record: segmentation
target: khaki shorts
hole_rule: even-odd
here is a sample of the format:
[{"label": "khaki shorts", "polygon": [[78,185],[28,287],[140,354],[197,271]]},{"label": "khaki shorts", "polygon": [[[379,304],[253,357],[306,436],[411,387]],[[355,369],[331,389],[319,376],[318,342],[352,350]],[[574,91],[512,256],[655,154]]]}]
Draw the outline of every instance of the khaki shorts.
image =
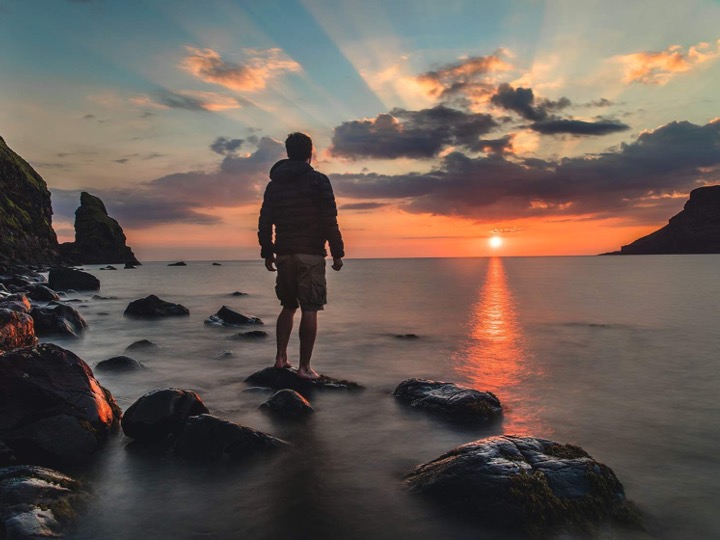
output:
[{"label": "khaki shorts", "polygon": [[326,264],[325,257],[321,255],[301,254],[291,254],[276,256],[277,273],[276,284],[276,294],[282,306],[292,309],[300,308],[304,311],[313,311],[324,310],[323,306],[327,303],[327,291],[325,273]]}]

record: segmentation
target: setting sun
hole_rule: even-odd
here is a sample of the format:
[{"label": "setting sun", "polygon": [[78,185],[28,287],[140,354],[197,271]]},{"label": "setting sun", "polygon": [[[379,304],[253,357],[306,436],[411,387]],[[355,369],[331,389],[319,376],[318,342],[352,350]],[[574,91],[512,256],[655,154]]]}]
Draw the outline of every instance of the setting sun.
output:
[{"label": "setting sun", "polygon": [[503,242],[502,238],[498,236],[493,236],[488,241],[491,248],[496,249],[502,246]]}]

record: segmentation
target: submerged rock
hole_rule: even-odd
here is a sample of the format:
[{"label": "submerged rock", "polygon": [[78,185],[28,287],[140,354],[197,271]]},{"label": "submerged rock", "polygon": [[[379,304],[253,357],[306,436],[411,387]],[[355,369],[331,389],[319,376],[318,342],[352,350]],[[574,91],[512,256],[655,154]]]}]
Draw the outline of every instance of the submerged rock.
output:
[{"label": "submerged rock", "polygon": [[99,270],[117,270],[117,268],[109,265],[104,267],[99,268]]},{"label": "submerged rock", "polygon": [[235,291],[229,295],[233,296],[244,296],[248,294],[240,291]]},{"label": "submerged rock", "polygon": [[485,422],[500,419],[503,413],[501,404],[497,397],[491,392],[484,392],[450,383],[411,378],[400,383],[393,393],[395,397],[410,404],[410,406],[449,416],[455,419]]},{"label": "submerged rock", "polygon": [[399,334],[395,335],[396,338],[401,339],[417,339],[420,337],[416,334],[412,333],[407,333],[409,334]]},{"label": "submerged rock", "polygon": [[263,324],[262,320],[256,317],[246,316],[232,310],[226,306],[222,306],[220,310],[214,315],[205,320],[205,324],[209,324],[225,326],[259,325]]},{"label": "submerged rock", "polygon": [[154,318],[172,316],[185,316],[189,315],[189,309],[179,304],[167,302],[154,295],[150,295],[145,298],[133,301],[129,304],[124,313],[126,315],[141,317]]},{"label": "submerged rock", "polygon": [[48,464],[84,461],[119,425],[121,412],[110,392],[101,386],[86,363],[73,353],[52,344],[42,344],[37,346],[19,349],[6,353],[0,362],[0,439],[12,449],[19,460],[42,464]]},{"label": "submerged rock", "polygon": [[180,262],[171,263],[166,266],[187,266],[187,264],[183,261],[178,261]]},{"label": "submerged rock", "polygon": [[350,390],[357,390],[362,388],[359,384],[349,381],[336,379],[323,375],[319,379],[311,380],[300,378],[293,370],[268,367],[249,375],[245,380],[247,383],[262,387],[276,389],[284,389],[286,388],[298,391],[302,394],[310,392],[315,389]]},{"label": "submerged rock", "polygon": [[3,352],[19,348],[31,346],[37,344],[37,339],[34,329],[34,322],[31,316],[26,313],[0,308],[0,356]]},{"label": "submerged rock", "polygon": [[140,362],[128,356],[117,356],[100,362],[96,365],[96,369],[108,371],[132,371],[145,369],[145,366]]},{"label": "submerged rock", "polygon": [[146,339],[142,339],[134,342],[127,347],[124,351],[146,351],[159,349],[158,345],[151,341]]},{"label": "submerged rock", "polygon": [[222,264],[220,263],[214,262],[213,261],[212,266],[222,266]]},{"label": "submerged rock", "polygon": [[47,336],[60,335],[74,337],[79,337],[84,331],[89,326],[80,313],[72,307],[61,303],[49,305],[45,307],[33,307],[30,313],[35,323],[35,331],[38,336]]},{"label": "submerged rock", "polygon": [[549,440],[526,437],[498,436],[472,442],[458,447],[432,461],[418,467],[406,477],[405,483],[410,492],[418,492],[434,498],[439,504],[461,512],[482,522],[489,522],[499,526],[523,529],[529,533],[564,527],[581,527],[608,518],[617,518],[627,522],[633,514],[632,507],[627,503],[622,485],[610,468],[594,460],[581,448],[557,443]]},{"label": "submerged rock", "polygon": [[296,391],[289,389],[283,389],[274,393],[267,401],[260,405],[260,407],[273,413],[279,416],[294,418],[304,417],[315,412],[309,401]]},{"label": "submerged rock", "polygon": [[176,455],[194,461],[219,461],[225,454],[232,460],[239,460],[258,453],[270,451],[287,446],[286,442],[254,429],[223,420],[208,414],[189,417],[178,439],[175,449]]},{"label": "submerged rock", "polygon": [[16,540],[23,539],[52,538],[62,537],[65,529],[84,507],[89,496],[84,485],[76,480],[59,472],[46,468],[28,465],[21,465],[0,468],[0,530],[4,531],[3,538]]},{"label": "submerged rock", "polygon": [[66,290],[70,289],[79,290],[100,290],[100,282],[97,278],[90,274],[82,271],[64,267],[55,267],[50,270],[49,275],[49,287],[54,290]]},{"label": "submerged rock", "polygon": [[234,353],[232,351],[228,350],[223,350],[215,356],[215,357],[219,359],[228,358],[234,357]]},{"label": "submerged rock", "polygon": [[172,435],[176,435],[182,430],[185,423],[189,417],[210,412],[197,394],[191,391],[172,388],[154,390],[143,395],[125,411],[122,421],[122,429],[127,436],[140,441],[160,441]]},{"label": "submerged rock", "polygon": [[251,331],[242,332],[228,336],[226,339],[235,340],[239,340],[264,338],[268,337],[268,333],[264,331],[256,330]]},{"label": "submerged rock", "polygon": [[129,263],[125,263],[124,268],[125,269],[135,269],[137,268],[136,265]]},{"label": "submerged rock", "polygon": [[97,295],[93,295],[91,299],[94,300],[110,300],[117,299],[117,297],[113,296],[105,296],[99,295],[95,294]]}]

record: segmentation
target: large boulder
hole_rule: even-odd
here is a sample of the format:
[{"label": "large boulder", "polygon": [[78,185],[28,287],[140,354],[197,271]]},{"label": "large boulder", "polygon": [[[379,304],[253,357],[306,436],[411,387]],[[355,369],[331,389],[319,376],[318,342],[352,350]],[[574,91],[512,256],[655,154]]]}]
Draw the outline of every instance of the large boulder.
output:
[{"label": "large boulder", "polygon": [[65,290],[72,289],[80,291],[83,290],[100,290],[100,281],[94,276],[86,272],[64,267],[56,267],[50,269],[49,276],[49,287],[54,290]]},{"label": "large boulder", "polygon": [[14,264],[21,263],[56,263],[59,255],[57,238],[52,226],[52,210],[50,193],[44,180],[29,164],[7,146],[4,140],[0,136],[0,263]]},{"label": "large boulder", "polygon": [[0,356],[3,352],[19,348],[31,346],[37,344],[37,339],[34,329],[34,322],[31,316],[26,313],[0,308]]},{"label": "large boulder", "polygon": [[302,395],[295,391],[290,389],[283,389],[276,392],[265,402],[260,405],[260,408],[268,411],[280,417],[293,418],[305,417],[313,413],[314,410],[310,403]]},{"label": "large boulder", "polygon": [[505,436],[497,436],[465,444],[417,468],[406,477],[405,484],[409,491],[424,494],[436,500],[439,504],[485,523],[491,523],[498,526],[523,529],[530,533],[546,532],[551,529],[581,527],[609,518],[617,518],[623,521],[636,519],[632,506],[627,502],[622,484],[610,468],[594,460],[581,448],[538,438]]},{"label": "large boulder", "polygon": [[463,420],[484,422],[501,419],[503,413],[501,404],[497,397],[491,392],[484,392],[451,383],[412,378],[403,381],[398,385],[393,394],[398,399],[407,403],[414,408],[422,409],[437,413],[459,420]]},{"label": "large boulder", "polygon": [[89,495],[82,483],[57,471],[41,467],[28,465],[21,465],[0,468],[0,530],[4,539],[12,540],[62,537],[65,530],[72,521],[84,508]]},{"label": "large boulder", "polygon": [[30,299],[37,302],[50,302],[59,300],[59,297],[55,291],[44,285],[39,283],[33,283],[24,287],[24,290]]},{"label": "large boulder", "polygon": [[59,335],[73,337],[79,337],[89,325],[77,310],[68,305],[60,303],[54,303],[45,307],[33,307],[30,313],[35,322],[35,331],[37,335],[41,337]]},{"label": "large boulder", "polygon": [[175,449],[176,455],[194,461],[219,461],[225,454],[232,460],[240,460],[254,454],[270,451],[287,446],[286,442],[254,429],[223,420],[208,414],[189,417],[178,439]]},{"label": "large boulder", "polygon": [[50,464],[83,461],[105,441],[109,435],[118,429],[121,412],[110,392],[101,386],[86,363],[73,353],[53,344],[42,344],[37,346],[19,349],[6,353],[0,361],[0,439],[12,449],[20,461],[41,464]]},{"label": "large boulder", "polygon": [[126,315],[134,316],[138,317],[155,318],[171,316],[185,316],[189,315],[189,309],[181,305],[168,302],[161,299],[155,295],[150,295],[145,298],[133,301],[129,304],[124,313]]},{"label": "large boulder", "polygon": [[122,356],[116,356],[100,362],[96,365],[96,370],[119,372],[134,371],[145,369],[145,366],[140,362],[130,357],[121,355]]},{"label": "large boulder", "polygon": [[362,388],[359,384],[350,381],[335,379],[321,374],[320,379],[310,380],[301,378],[293,370],[268,367],[249,375],[244,382],[257,386],[274,389],[291,389],[305,395],[317,389],[344,390],[357,390]]},{"label": "large boulder", "polygon": [[102,200],[86,192],[81,192],[80,207],[76,210],[75,229],[75,242],[60,245],[62,256],[76,264],[104,264],[113,263],[117,264],[128,263],[134,265],[140,264],[131,249],[126,243],[126,237],[122,228],[115,219],[109,216]]},{"label": "large boulder", "polygon": [[263,324],[263,321],[257,317],[243,315],[231,309],[226,306],[222,306],[218,312],[205,320],[205,324],[210,324],[224,326],[232,326],[255,325]]},{"label": "large boulder", "polygon": [[14,293],[3,298],[0,302],[0,308],[15,311],[22,313],[29,313],[32,307],[26,295],[22,293]]},{"label": "large boulder", "polygon": [[197,394],[191,391],[171,388],[153,390],[143,395],[125,411],[122,421],[122,429],[127,436],[140,441],[161,441],[180,432],[189,417],[210,412]]}]

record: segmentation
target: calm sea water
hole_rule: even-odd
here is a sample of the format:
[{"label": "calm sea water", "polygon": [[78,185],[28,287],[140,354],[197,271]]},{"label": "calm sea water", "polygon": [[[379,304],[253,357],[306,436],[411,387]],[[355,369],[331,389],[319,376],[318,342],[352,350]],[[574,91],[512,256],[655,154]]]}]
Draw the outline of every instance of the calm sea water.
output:
[{"label": "calm sea water", "polygon": [[[279,309],[273,291],[273,276],[258,262],[190,262],[186,268],[151,262],[135,270],[103,271],[86,267],[102,280],[101,295],[118,296],[116,300],[90,300],[90,295],[74,295],[86,301],[78,306],[91,325],[82,341],[53,340],[82,356],[90,365],[119,354],[136,339],[150,339],[162,347],[157,352],[132,355],[146,364],[147,371],[127,374],[95,373],[124,409],[150,389],[170,386],[196,390],[214,415],[272,433],[293,443],[291,451],[241,464],[196,465],[135,452],[129,440],[119,435],[82,474],[94,487],[95,496],[70,538],[134,539],[139,538],[349,538],[507,538],[463,522],[402,491],[401,480],[410,469],[462,443],[498,433],[540,436],[578,445],[615,470],[631,498],[646,515],[649,534],[603,529],[601,538],[720,538],[720,454],[720,399],[718,311],[720,256],[650,256],[636,257],[348,260],[341,273],[329,272],[330,304],[322,314],[313,367],[324,373],[361,382],[367,389],[360,393],[326,392],[312,398],[317,414],[302,425],[278,423],[256,409],[269,393],[249,391],[242,378],[272,362],[274,355],[274,320]],[[462,429],[397,404],[390,394],[398,382],[411,376],[451,381],[495,392],[506,406],[506,421],[492,429]],[[258,341],[226,341],[235,330],[204,326],[203,320],[224,305],[264,320],[271,337]],[[145,322],[122,317],[128,302],[151,293],[189,307],[190,317]],[[396,334],[417,333],[419,340],[397,339]],[[295,360],[298,342],[294,335],[290,349]],[[234,352],[231,358],[217,358],[225,349]],[[240,297],[229,296],[236,289],[250,294]]]}]

